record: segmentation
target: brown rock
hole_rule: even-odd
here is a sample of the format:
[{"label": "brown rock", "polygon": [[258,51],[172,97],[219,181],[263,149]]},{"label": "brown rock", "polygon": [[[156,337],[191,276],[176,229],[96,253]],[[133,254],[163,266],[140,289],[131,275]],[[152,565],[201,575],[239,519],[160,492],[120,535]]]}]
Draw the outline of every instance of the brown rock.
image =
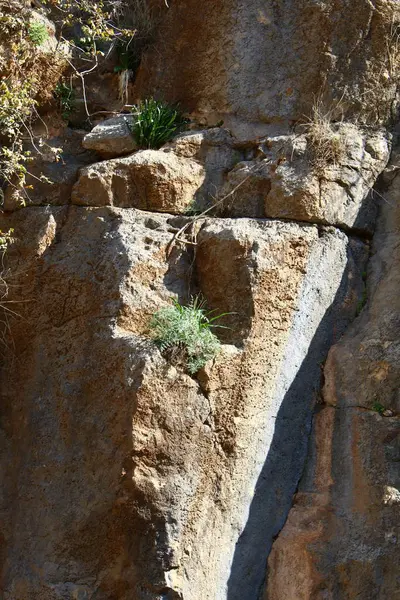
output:
[{"label": "brown rock", "polygon": [[[129,157],[101,162],[83,170],[72,196],[72,203],[82,205],[111,205],[174,213],[184,213],[188,211],[201,210],[209,206],[224,181],[225,175],[241,157],[240,153],[234,149],[232,136],[225,130],[216,128],[202,131],[191,131],[183,133],[167,144],[160,150],[142,150]],[[104,139],[101,143],[102,153],[106,152],[109,143]],[[97,132],[94,138],[95,147],[99,150]]]},{"label": "brown rock", "polygon": [[[251,597],[263,579],[268,545],[285,518],[302,469],[312,411],[312,397],[319,385],[319,366],[333,337],[341,332],[354,314],[361,287],[361,270],[351,257],[362,263],[365,249],[336,230],[318,231],[315,226],[263,221],[221,219],[207,221],[199,233],[194,278],[192,250],[173,246],[167,260],[166,248],[183,220],[169,215],[150,215],[134,209],[70,207],[27,208],[2,217],[1,228],[14,227],[17,241],[9,250],[10,281],[9,298],[20,317],[5,321],[4,341],[14,348],[4,354],[1,384],[1,480],[2,586],[6,600],[85,598],[147,600],[163,596],[193,600],[225,597],[227,587],[239,598]],[[174,296],[183,302],[201,289],[211,308],[232,313],[226,323],[231,329],[221,330],[226,345],[214,364],[207,364],[200,382],[167,363],[147,335],[150,316]],[[265,485],[256,485],[269,520],[254,520],[254,488],[267,454]],[[280,497],[280,511],[272,510]],[[312,361],[307,357],[312,339]],[[8,322],[12,333],[5,338]]]},{"label": "brown rock", "polygon": [[298,120],[309,114],[318,95],[324,96],[327,105],[339,118],[344,113],[375,123],[386,119],[391,113],[396,95],[397,68],[388,55],[388,43],[394,52],[396,46],[393,25],[399,21],[399,8],[396,0],[380,0],[375,3],[358,0],[351,2],[330,0],[276,3],[257,0],[250,5],[242,0],[203,3],[201,11],[194,0],[171,4],[158,40],[142,63],[135,86],[136,97],[158,94],[172,102],[179,101],[185,109],[212,124],[223,118],[226,126],[235,132],[242,128],[243,121],[255,123],[258,127],[281,119]]},{"label": "brown rock", "polygon": [[389,188],[373,245],[373,255],[368,273],[366,303],[360,315],[339,342],[330,350],[325,369],[324,399],[327,405],[317,416],[306,470],[288,520],[273,547],[269,560],[269,575],[265,598],[272,600],[291,597],[307,600],[318,598],[391,598],[398,588],[399,538],[399,518],[398,511],[400,494],[399,451],[399,413],[400,349],[399,313],[400,255],[398,239],[400,231],[400,178],[397,174]]},{"label": "brown rock", "polygon": [[227,175],[227,182],[220,193],[221,197],[237,189],[223,206],[224,213],[236,216],[245,216],[282,218],[301,221],[317,222],[372,231],[378,206],[377,198],[372,195],[367,197],[378,176],[384,168],[389,158],[390,148],[386,133],[382,130],[371,133],[349,123],[343,123],[337,126],[337,132],[342,150],[341,161],[333,165],[328,162],[317,170],[313,165],[313,152],[305,133],[296,135],[266,138],[259,148],[265,158],[240,163]]},{"label": "brown rock", "polygon": [[142,150],[130,156],[94,164],[82,170],[78,181],[75,185],[72,194],[71,200],[73,204],[84,206],[106,206],[133,207],[160,212],[185,213],[191,205],[195,194],[201,186],[204,179],[204,169],[197,161],[179,157],[174,154],[153,150]]}]

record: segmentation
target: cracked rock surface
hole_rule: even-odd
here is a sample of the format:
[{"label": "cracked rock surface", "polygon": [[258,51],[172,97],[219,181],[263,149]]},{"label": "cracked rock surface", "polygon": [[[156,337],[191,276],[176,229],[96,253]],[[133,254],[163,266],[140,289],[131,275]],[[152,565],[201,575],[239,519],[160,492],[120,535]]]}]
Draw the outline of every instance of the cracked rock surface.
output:
[{"label": "cracked rock surface", "polygon": [[[10,287],[10,299],[18,298],[21,316],[12,326],[12,351],[5,358],[2,382],[2,471],[1,530],[3,534],[3,588],[5,600],[84,598],[109,599],[202,598],[251,597],[262,583],[269,546],[283,524],[302,469],[314,403],[320,380],[319,362],[353,317],[363,288],[362,273],[367,254],[365,244],[335,229],[275,221],[208,219],[199,230],[197,252],[174,245],[166,258],[166,247],[185,218],[110,207],[96,208],[68,206],[48,208],[28,207],[11,215],[18,242],[10,252],[14,287]],[[230,313],[222,338],[224,350],[195,379],[169,364],[146,334],[150,316],[174,296],[183,301],[200,290],[211,308]],[[268,518],[259,521],[259,500]]]},{"label": "cracked rock surface", "polygon": [[400,360],[399,331],[399,289],[400,177],[396,174],[385,194],[386,201],[375,237],[368,274],[367,302],[361,314],[339,342],[330,351],[325,368],[324,403],[314,419],[312,442],[306,468],[294,504],[284,528],[274,545],[269,560],[269,575],[265,598],[271,600],[286,598],[380,598],[389,598],[398,587],[400,486],[400,425],[399,370]]}]

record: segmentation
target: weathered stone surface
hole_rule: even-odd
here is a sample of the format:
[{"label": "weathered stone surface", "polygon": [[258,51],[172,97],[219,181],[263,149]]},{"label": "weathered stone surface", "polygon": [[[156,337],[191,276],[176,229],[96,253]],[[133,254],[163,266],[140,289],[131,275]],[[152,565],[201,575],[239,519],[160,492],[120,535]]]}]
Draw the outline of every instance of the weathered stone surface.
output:
[{"label": "weathered stone surface", "polygon": [[84,148],[95,151],[108,158],[129,154],[136,150],[137,146],[128,125],[134,121],[132,115],[120,115],[117,117],[111,118],[104,121],[95,126],[83,139],[82,144]]},{"label": "weathered stone surface", "polygon": [[269,585],[264,597],[269,600],[326,598],[330,599],[345,598],[351,600],[358,598],[390,598],[398,588],[399,536],[399,516],[400,504],[388,487],[397,491],[400,483],[398,465],[400,448],[398,418],[385,418],[374,412],[351,407],[345,411],[327,407],[316,415],[307,469],[285,526],[274,545],[269,560]]},{"label": "weathered stone surface", "polygon": [[336,128],[343,156],[337,164],[327,164],[318,170],[313,166],[313,153],[305,133],[296,135],[267,138],[264,142],[259,144],[259,151],[266,157],[262,160],[258,159],[239,163],[228,175],[227,182],[220,192],[221,197],[241,185],[222,208],[225,213],[235,216],[273,217],[304,221],[318,222],[371,231],[374,225],[378,204],[376,197],[368,195],[378,176],[384,168],[389,158],[390,146],[385,131],[364,131],[355,125],[348,123],[340,123]]},{"label": "weathered stone surface", "polygon": [[400,371],[400,325],[399,320],[400,250],[399,246],[400,222],[400,178],[397,170],[390,168],[392,186],[386,191],[380,223],[374,238],[373,253],[368,272],[366,304],[358,318],[339,342],[331,349],[325,368],[324,400],[327,406],[316,417],[312,444],[307,468],[286,525],[274,545],[269,560],[269,578],[265,598],[272,600],[293,597],[306,600],[317,598],[335,599],[340,598],[391,598],[399,588],[398,566],[400,559],[399,541],[400,439],[400,404],[399,393]]},{"label": "weathered stone surface", "polygon": [[228,173],[243,157],[243,152],[234,148],[235,141],[231,134],[228,130],[220,128],[212,128],[199,131],[189,131],[177,136],[174,140],[163,147],[164,152],[172,151],[178,156],[195,159],[203,165],[205,170],[205,178],[200,191],[196,195],[194,202],[196,209],[203,209],[210,205],[218,195]]},{"label": "weathered stone surface", "polygon": [[225,0],[217,3],[210,0],[203,3],[200,11],[196,0],[185,0],[171,4],[157,43],[142,63],[135,87],[136,96],[143,97],[156,93],[173,102],[179,101],[186,109],[213,124],[222,117],[226,125],[236,131],[243,121],[254,122],[259,126],[279,119],[298,120],[309,114],[317,96],[324,96],[327,106],[340,116],[343,112],[374,123],[385,119],[391,112],[396,94],[397,66],[391,60],[388,45],[395,51],[394,25],[399,22],[399,8],[397,0],[379,0],[373,3],[368,0],[323,0],[316,2],[312,0],[280,2],[260,0]]},{"label": "weathered stone surface", "polygon": [[144,150],[127,157],[96,163],[82,170],[79,180],[74,187],[71,199],[73,204],[88,206],[106,206],[133,207],[160,212],[184,213],[191,206],[195,194],[201,186],[204,179],[204,170],[201,164],[193,160],[156,150]]},{"label": "weathered stone surface", "polygon": [[[21,208],[25,205],[65,205],[70,197],[72,188],[78,177],[78,170],[96,160],[96,155],[92,152],[82,149],[82,139],[84,135],[83,131],[64,128],[64,130],[47,140],[40,149],[41,153],[36,155],[33,163],[28,165],[29,171],[26,177],[26,190],[24,191],[9,184],[6,190],[3,207],[5,211],[13,211]],[[40,177],[44,175],[50,182],[40,181]]]},{"label": "weathered stone surface", "polygon": [[83,170],[72,194],[72,203],[81,205],[135,207],[159,212],[182,213],[207,207],[216,195],[224,180],[225,175],[242,156],[233,146],[232,136],[225,130],[216,128],[202,131],[185,132],[159,150],[142,150],[131,156],[97,163]]},{"label": "weathered stone surface", "polygon": [[[2,218],[1,229],[13,226],[18,242],[8,252],[13,278],[9,294],[22,318],[11,321],[12,351],[5,353],[1,383],[1,486],[0,511],[2,586],[5,600],[92,598],[100,600],[131,600],[256,598],[263,577],[269,546],[284,522],[302,470],[314,401],[320,382],[320,363],[329,347],[353,317],[363,287],[361,275],[366,255],[365,246],[330,228],[319,230],[314,226],[254,220],[209,220],[199,232],[193,277],[193,251],[172,246],[168,260],[165,253],[175,231],[185,220],[167,215],[150,215],[133,209],[69,207],[28,208]],[[149,317],[173,296],[182,301],[201,290],[211,308],[234,313],[226,320],[231,329],[222,330],[225,346],[217,360],[195,379],[170,366],[147,336]]]},{"label": "weathered stone surface", "polygon": [[[72,203],[83,205],[111,205],[177,213],[204,209],[227,195],[227,201],[217,204],[220,214],[230,216],[271,217],[330,224],[372,232],[378,205],[376,198],[368,193],[386,164],[389,156],[389,141],[385,131],[367,132],[352,124],[343,123],[336,126],[344,155],[338,164],[326,164],[321,172],[314,168],[306,134],[268,138],[252,144],[247,150],[235,141],[227,130],[218,128],[184,133],[158,151],[153,150],[141,151],[132,156],[98,163],[83,170],[72,196]],[[256,159],[240,161],[246,154],[259,154]]]}]

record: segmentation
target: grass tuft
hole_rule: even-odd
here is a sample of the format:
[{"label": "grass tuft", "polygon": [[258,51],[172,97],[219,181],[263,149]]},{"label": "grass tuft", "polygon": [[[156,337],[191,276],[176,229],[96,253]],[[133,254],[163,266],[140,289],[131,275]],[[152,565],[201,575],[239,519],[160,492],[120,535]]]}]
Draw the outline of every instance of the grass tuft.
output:
[{"label": "grass tuft", "polygon": [[38,22],[34,22],[29,25],[28,30],[28,34],[31,41],[35,46],[40,46],[49,38],[49,34],[46,25],[43,23]]},{"label": "grass tuft", "polygon": [[345,158],[346,152],[345,146],[340,134],[336,129],[332,121],[333,114],[331,110],[325,111],[322,102],[319,98],[313,105],[311,116],[305,126],[306,135],[309,147],[311,151],[311,163],[313,168],[317,171],[321,171],[330,166],[336,166]]},{"label": "grass tuft", "polygon": [[132,108],[134,119],[131,129],[132,134],[136,142],[140,148],[155,149],[159,148],[185,128],[188,122],[181,114],[176,106],[172,106],[151,98],[145,100]]},{"label": "grass tuft", "polygon": [[197,297],[192,299],[188,306],[183,306],[176,301],[170,306],[164,307],[155,313],[150,323],[150,329],[154,340],[163,353],[181,354],[184,358],[188,372],[194,374],[205,365],[207,361],[212,359],[218,354],[221,345],[219,340],[211,329],[220,326],[214,323],[226,313],[211,317],[212,311],[206,311],[202,301]]}]

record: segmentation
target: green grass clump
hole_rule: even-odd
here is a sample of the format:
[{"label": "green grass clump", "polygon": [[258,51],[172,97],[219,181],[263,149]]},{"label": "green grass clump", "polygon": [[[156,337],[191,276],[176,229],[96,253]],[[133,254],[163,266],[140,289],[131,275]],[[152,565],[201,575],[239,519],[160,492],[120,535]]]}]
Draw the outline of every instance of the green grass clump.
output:
[{"label": "green grass clump", "polygon": [[224,315],[220,314],[211,318],[211,313],[205,310],[198,297],[193,299],[188,306],[183,306],[176,301],[170,306],[164,307],[155,313],[150,324],[150,329],[154,340],[162,352],[181,352],[184,356],[188,373],[193,374],[203,367],[207,361],[215,357],[219,351],[221,345],[219,340],[211,329],[218,326],[213,323]]},{"label": "green grass clump", "polygon": [[153,149],[158,149],[178,133],[184,129],[187,124],[187,120],[183,118],[177,107],[150,98],[145,100],[132,108],[134,119],[131,129],[132,134],[136,142],[140,148]]},{"label": "green grass clump", "polygon": [[49,38],[49,34],[46,25],[42,23],[38,22],[34,22],[29,25],[28,30],[28,34],[31,41],[35,46],[40,46]]},{"label": "green grass clump", "polygon": [[380,402],[376,401],[375,401],[372,406],[372,409],[381,415],[385,412],[386,409],[385,408]]}]

